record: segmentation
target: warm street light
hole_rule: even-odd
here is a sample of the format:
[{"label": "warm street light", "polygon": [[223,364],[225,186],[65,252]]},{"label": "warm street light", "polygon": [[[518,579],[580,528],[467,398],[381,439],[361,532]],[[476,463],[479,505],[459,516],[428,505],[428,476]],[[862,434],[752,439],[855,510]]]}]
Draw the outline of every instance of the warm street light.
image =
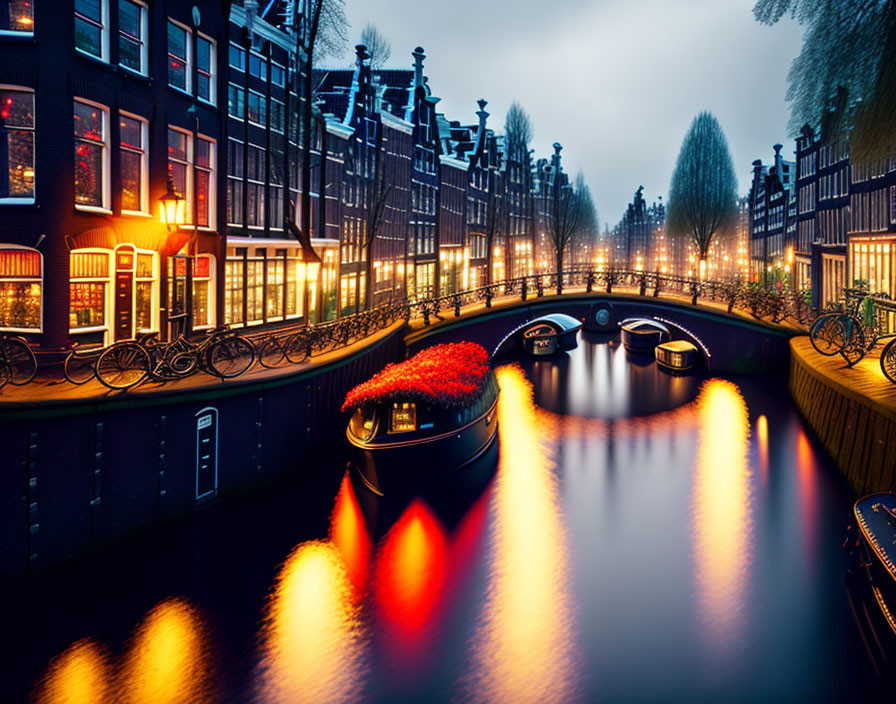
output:
[{"label": "warm street light", "polygon": [[172,231],[185,222],[185,199],[177,193],[174,189],[173,183],[169,174],[167,185],[167,192],[159,198],[160,206],[161,204],[160,217],[162,224],[166,225],[169,231]]}]

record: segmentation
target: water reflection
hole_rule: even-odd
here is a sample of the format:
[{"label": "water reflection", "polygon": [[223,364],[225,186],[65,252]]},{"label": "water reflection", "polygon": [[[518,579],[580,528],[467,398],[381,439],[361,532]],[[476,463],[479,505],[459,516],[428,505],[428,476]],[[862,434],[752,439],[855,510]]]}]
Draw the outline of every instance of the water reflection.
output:
[{"label": "water reflection", "polygon": [[100,645],[90,639],[84,639],[76,642],[51,662],[42,679],[35,689],[34,701],[40,704],[91,704],[110,700],[113,691],[111,670],[107,653]]},{"label": "water reflection", "polygon": [[300,544],[287,559],[279,575],[269,606],[263,639],[262,675],[260,679],[260,699],[265,702],[349,702],[360,700],[365,668],[364,634],[345,565],[337,547],[329,541],[311,541]]},{"label": "water reflection", "polygon": [[746,618],[746,598],[753,545],[750,470],[747,460],[749,424],[746,405],[737,387],[730,382],[714,379],[705,384],[697,401],[699,420],[699,440],[696,471],[693,488],[693,553],[698,611],[708,655],[714,661],[728,659],[742,637]]},{"label": "water reflection", "polygon": [[579,688],[579,661],[570,584],[567,537],[562,518],[551,454],[558,430],[555,420],[546,414],[540,416],[532,401],[532,386],[519,367],[501,367],[497,373],[501,392],[498,410],[502,459],[490,499],[493,519],[487,556],[488,574],[482,614],[472,640],[473,659],[464,678],[464,700],[512,702],[571,701]]}]

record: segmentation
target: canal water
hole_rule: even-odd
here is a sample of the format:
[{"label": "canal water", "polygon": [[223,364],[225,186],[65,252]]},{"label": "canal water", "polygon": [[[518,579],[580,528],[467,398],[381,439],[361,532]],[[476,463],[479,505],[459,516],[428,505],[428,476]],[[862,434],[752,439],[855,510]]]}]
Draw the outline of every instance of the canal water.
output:
[{"label": "canal water", "polygon": [[631,358],[616,340],[594,338],[559,359],[518,361],[500,367],[499,444],[482,462],[418,498],[376,499],[344,473],[344,448],[334,448],[328,460],[296,468],[297,480],[202,512],[187,523],[8,590],[3,599],[7,654],[4,658],[4,701],[185,703],[224,702],[574,702],[856,701],[872,679],[844,586],[847,559],[841,548],[853,498],[839,476],[813,443],[778,379],[670,376],[648,361]]}]

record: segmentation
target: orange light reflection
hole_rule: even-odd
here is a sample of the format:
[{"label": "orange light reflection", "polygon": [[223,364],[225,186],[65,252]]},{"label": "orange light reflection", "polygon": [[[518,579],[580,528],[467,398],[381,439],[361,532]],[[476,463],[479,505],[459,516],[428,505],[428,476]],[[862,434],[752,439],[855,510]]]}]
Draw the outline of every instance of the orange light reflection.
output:
[{"label": "orange light reflection", "polygon": [[745,605],[752,549],[751,487],[747,457],[749,424],[746,406],[738,388],[730,382],[714,379],[706,383],[697,399],[699,420],[699,441],[697,467],[693,492],[693,555],[699,616],[713,655],[727,656],[735,651],[746,621]]},{"label": "orange light reflection", "polygon": [[576,694],[579,672],[566,539],[550,453],[559,431],[553,415],[537,411],[532,400],[532,387],[518,366],[507,366],[496,370],[501,393],[499,401],[500,465],[491,496],[493,517],[486,602],[480,623],[473,638],[473,659],[469,673],[463,676],[464,700],[517,702],[538,701],[569,701]]},{"label": "orange light reflection", "polygon": [[366,587],[372,544],[358,501],[351,483],[349,473],[345,472],[331,517],[330,537],[340,552],[344,561],[348,578],[354,589],[354,595],[357,600],[362,596]]},{"label": "orange light reflection", "polygon": [[112,687],[108,656],[98,644],[88,638],[76,642],[50,663],[46,671],[37,685],[34,700],[38,704],[89,704],[113,700]]},{"label": "orange light reflection", "polygon": [[801,525],[803,541],[803,556],[810,567],[816,553],[816,547],[818,520],[818,504],[816,471],[812,449],[809,440],[804,431],[800,428],[797,438],[797,472],[801,510]]},{"label": "orange light reflection", "polygon": [[768,481],[769,465],[768,432],[768,423],[765,415],[760,415],[757,420],[756,427],[759,455],[760,474],[763,485],[766,485]]}]

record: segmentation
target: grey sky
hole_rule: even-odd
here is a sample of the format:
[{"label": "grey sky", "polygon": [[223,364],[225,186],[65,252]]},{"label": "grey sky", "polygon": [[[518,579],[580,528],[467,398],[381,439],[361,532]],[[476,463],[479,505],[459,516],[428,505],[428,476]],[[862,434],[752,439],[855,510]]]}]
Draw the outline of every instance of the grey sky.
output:
[{"label": "grey sky", "polygon": [[637,187],[643,183],[648,200],[665,195],[682,137],[696,113],[707,108],[719,118],[730,144],[742,192],[746,192],[751,162],[758,157],[768,161],[774,142],[784,142],[786,154],[794,148],[786,136],[786,73],[801,43],[801,29],[789,19],[769,28],[756,23],[750,11],[755,0],[399,0],[346,0],[353,46],[366,22],[371,20],[392,43],[391,67],[410,67],[413,47],[423,46],[427,55],[426,70],[434,94],[442,98],[439,108],[448,118],[474,123],[477,98],[489,100],[490,127],[501,129],[509,103],[516,97],[533,118],[536,156],[547,156],[554,141],[562,143],[566,168],[572,173],[581,168],[594,193],[601,220],[615,224]]}]

